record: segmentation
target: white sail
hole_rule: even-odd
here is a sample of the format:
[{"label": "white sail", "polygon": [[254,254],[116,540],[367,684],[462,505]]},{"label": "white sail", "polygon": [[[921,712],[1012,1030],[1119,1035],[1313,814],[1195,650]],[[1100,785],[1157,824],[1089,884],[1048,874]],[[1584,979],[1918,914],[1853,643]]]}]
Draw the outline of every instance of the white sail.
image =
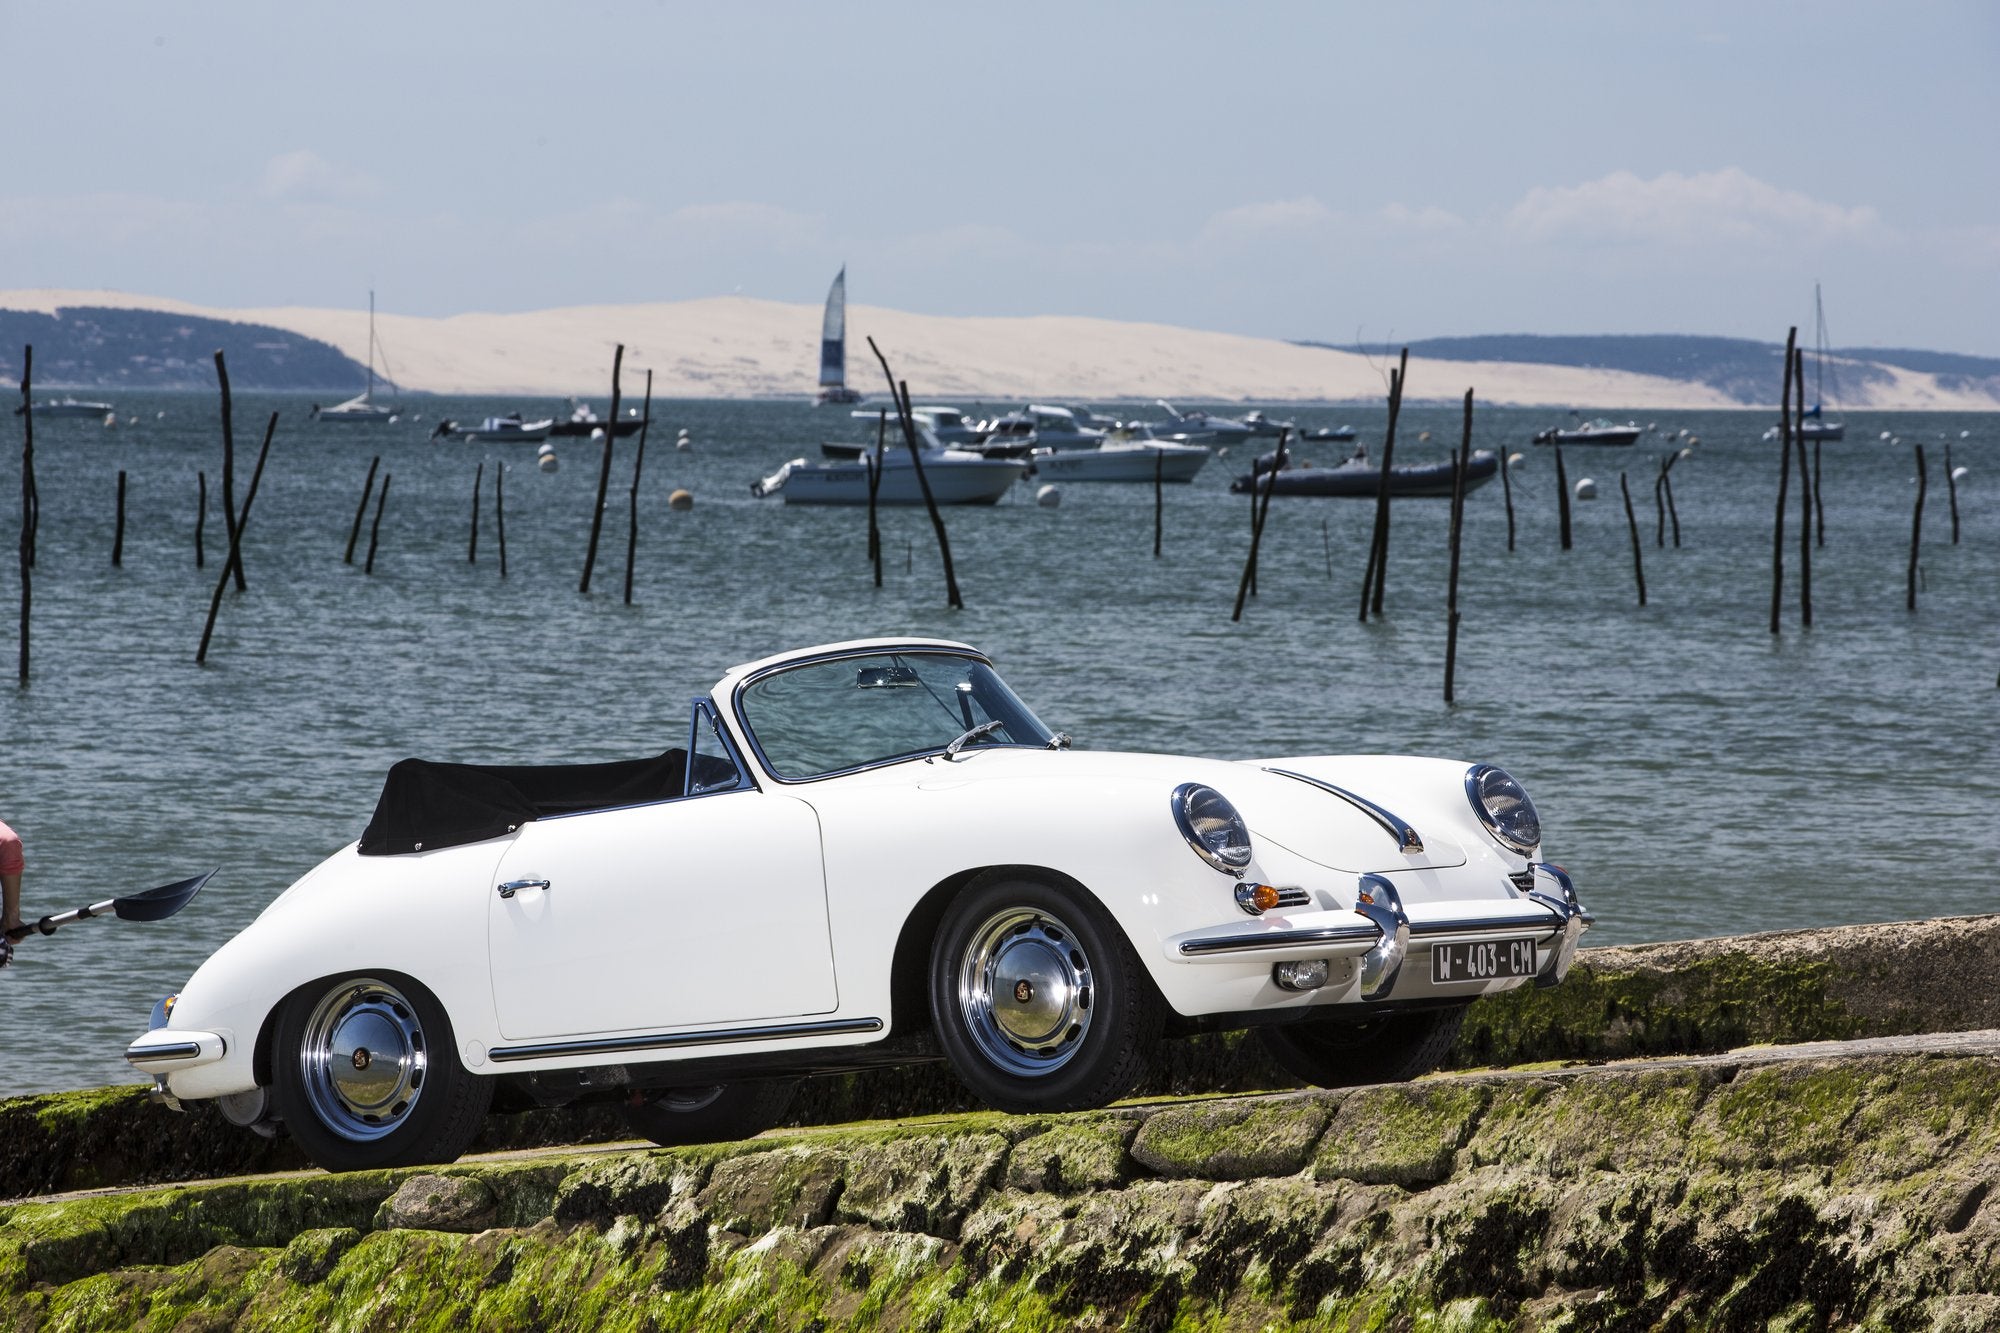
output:
[{"label": "white sail", "polygon": [[819,382],[820,386],[838,388],[844,386],[845,349],[845,270],[843,265],[833,282],[826,301],[822,331]]}]

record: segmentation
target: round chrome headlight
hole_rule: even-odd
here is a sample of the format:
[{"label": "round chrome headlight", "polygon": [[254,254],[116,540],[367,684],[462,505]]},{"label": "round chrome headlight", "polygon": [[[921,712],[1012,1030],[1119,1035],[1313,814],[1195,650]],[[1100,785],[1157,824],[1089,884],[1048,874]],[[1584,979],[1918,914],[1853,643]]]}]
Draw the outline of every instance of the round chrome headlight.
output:
[{"label": "round chrome headlight", "polygon": [[1216,790],[1203,784],[1189,783],[1175,789],[1171,800],[1173,812],[1180,831],[1197,853],[1218,871],[1239,877],[1253,857],[1248,827],[1233,805]]},{"label": "round chrome headlight", "polygon": [[1506,847],[1524,855],[1532,855],[1541,842],[1541,827],[1535,806],[1521,785],[1504,770],[1492,765],[1478,765],[1469,770],[1465,780],[1468,797],[1473,808],[1493,836]]}]

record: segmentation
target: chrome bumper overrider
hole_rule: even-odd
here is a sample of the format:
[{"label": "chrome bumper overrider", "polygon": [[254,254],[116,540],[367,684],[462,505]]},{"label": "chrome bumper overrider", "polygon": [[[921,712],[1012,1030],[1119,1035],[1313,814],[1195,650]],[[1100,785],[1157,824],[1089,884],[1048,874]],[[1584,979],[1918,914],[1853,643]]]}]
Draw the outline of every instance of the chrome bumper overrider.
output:
[{"label": "chrome bumper overrider", "polygon": [[149,1073],[165,1074],[212,1063],[223,1058],[228,1049],[226,1039],[218,1033],[185,1030],[156,1029],[132,1043],[124,1053],[124,1058],[136,1068]]},{"label": "chrome bumper overrider", "polygon": [[1508,900],[1514,912],[1412,921],[1392,880],[1377,874],[1361,875],[1354,919],[1331,923],[1200,935],[1179,940],[1175,948],[1182,961],[1241,960],[1248,956],[1274,953],[1319,958],[1360,958],[1360,990],[1363,1000],[1388,999],[1413,944],[1426,947],[1489,940],[1534,940],[1542,954],[1533,983],[1542,988],[1561,982],[1573,962],[1578,939],[1594,918],[1580,905],[1572,879],[1558,866],[1538,862],[1531,865],[1535,887],[1526,895],[1527,903],[1542,910],[1526,915],[1521,899]]}]

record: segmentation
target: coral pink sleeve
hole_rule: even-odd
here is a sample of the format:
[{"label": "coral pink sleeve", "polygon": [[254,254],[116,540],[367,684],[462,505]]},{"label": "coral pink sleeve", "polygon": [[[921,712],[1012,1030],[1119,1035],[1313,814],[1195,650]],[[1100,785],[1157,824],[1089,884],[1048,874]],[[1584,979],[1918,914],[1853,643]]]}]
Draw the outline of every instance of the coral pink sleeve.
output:
[{"label": "coral pink sleeve", "polygon": [[22,873],[24,861],[22,842],[18,835],[3,822],[0,822],[0,875],[16,875]]}]

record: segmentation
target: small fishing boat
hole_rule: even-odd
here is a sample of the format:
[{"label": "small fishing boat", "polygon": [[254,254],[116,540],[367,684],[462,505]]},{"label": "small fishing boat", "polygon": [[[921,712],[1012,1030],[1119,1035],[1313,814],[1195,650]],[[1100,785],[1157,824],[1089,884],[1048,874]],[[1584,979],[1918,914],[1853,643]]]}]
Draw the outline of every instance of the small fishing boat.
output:
[{"label": "small fishing boat", "polygon": [[567,420],[553,422],[548,433],[558,437],[589,437],[594,431],[608,430],[617,438],[625,438],[638,432],[642,424],[639,418],[631,415],[613,424],[600,419],[589,404],[573,398],[570,400],[571,414]]},{"label": "small fishing boat", "polygon": [[863,394],[845,385],[845,269],[843,265],[830,288],[823,313],[819,381],[820,386],[815,405],[857,404],[865,400]]},{"label": "small fishing boat", "polygon": [[[1378,495],[1382,473],[1380,466],[1359,453],[1335,467],[1289,466],[1270,475],[1266,456],[1252,475],[1239,476],[1231,483],[1230,492],[1240,494],[1254,486],[1261,492],[1268,479],[1273,495],[1373,498]],[[1453,485],[1453,463],[1449,460],[1433,463],[1392,465],[1389,470],[1389,492],[1395,498],[1449,498]],[[1500,465],[1496,454],[1488,450],[1476,450],[1469,456],[1464,488],[1469,492],[1491,480]]]},{"label": "small fishing boat", "polygon": [[555,424],[552,419],[528,422],[517,412],[502,416],[485,418],[478,427],[462,427],[448,419],[439,422],[432,434],[433,439],[442,438],[472,443],[539,443],[547,439]]},{"label": "small fishing boat", "polygon": [[[32,405],[33,414],[38,419],[86,418],[101,419],[111,415],[116,411],[114,405],[108,402],[81,400],[66,396],[60,399],[39,401]],[[25,409],[16,406],[13,413],[20,416]]]},{"label": "small fishing boat", "polygon": [[[988,505],[996,503],[1029,470],[1027,460],[989,458],[974,452],[944,447],[933,442],[922,451],[923,478],[935,502],[942,505]],[[750,486],[753,496],[781,495],[786,504],[868,504],[872,461],[813,463],[798,457]],[[908,448],[886,450],[875,501],[882,505],[914,505],[924,503],[924,493]]]},{"label": "small fishing boat", "polygon": [[1153,482],[1157,476],[1162,483],[1188,483],[1199,473],[1211,455],[1206,445],[1179,443],[1121,432],[1095,448],[1063,449],[1035,448],[1031,453],[1029,475],[1043,482]]},{"label": "small fishing boat", "polygon": [[1354,440],[1358,434],[1352,425],[1342,425],[1337,427],[1323,427],[1302,431],[1297,436],[1300,440],[1315,442],[1345,442]]},{"label": "small fishing boat", "polygon": [[1571,445],[1628,446],[1636,443],[1643,430],[1635,421],[1620,425],[1601,417],[1571,428],[1551,428],[1538,433],[1533,438],[1533,443],[1540,445]]}]

